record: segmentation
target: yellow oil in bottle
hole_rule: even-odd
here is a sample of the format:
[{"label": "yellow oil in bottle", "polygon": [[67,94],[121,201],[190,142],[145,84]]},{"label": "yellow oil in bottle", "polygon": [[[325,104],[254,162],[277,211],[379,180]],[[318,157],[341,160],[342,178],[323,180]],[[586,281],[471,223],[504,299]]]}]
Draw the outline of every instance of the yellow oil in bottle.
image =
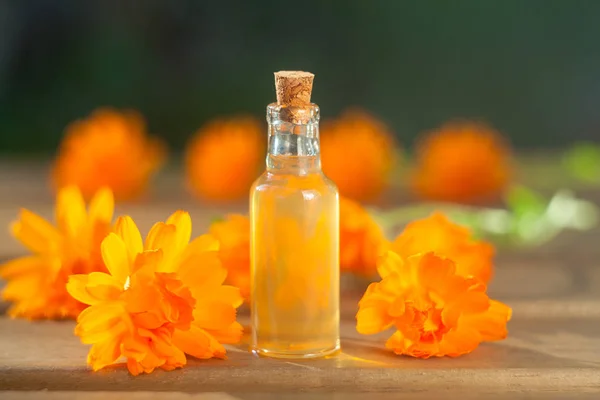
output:
[{"label": "yellow oil in bottle", "polygon": [[337,187],[321,172],[318,135],[319,107],[309,103],[298,107],[273,103],[267,107],[267,120],[269,124],[269,143],[266,172],[253,184],[250,195],[251,242],[251,291],[252,351],[260,355],[283,358],[307,358],[324,356],[334,353],[340,348],[339,333],[339,197]]},{"label": "yellow oil in bottle", "polygon": [[254,185],[251,198],[252,232],[252,295],[253,350],[260,354],[276,357],[302,358],[323,356],[336,351],[339,347],[339,203],[337,187],[316,168],[316,157],[289,156],[268,156],[275,158],[279,169],[274,173],[267,172]]}]

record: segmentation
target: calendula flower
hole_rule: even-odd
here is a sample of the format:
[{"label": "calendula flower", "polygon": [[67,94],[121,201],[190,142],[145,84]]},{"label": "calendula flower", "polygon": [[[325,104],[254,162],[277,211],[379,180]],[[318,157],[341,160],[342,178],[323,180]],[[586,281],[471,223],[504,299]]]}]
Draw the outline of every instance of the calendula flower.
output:
[{"label": "calendula flower", "polygon": [[144,119],[137,113],[132,111],[120,112],[110,109],[99,109],[85,119],[76,121],[67,127],[66,134],[60,146],[53,170],[53,179],[56,186],[60,188],[69,185],[77,185],[85,197],[89,199],[100,187],[108,187],[113,191],[116,198],[120,200],[135,198],[143,192],[150,178],[162,163],[165,157],[164,145],[158,139],[147,137]]},{"label": "calendula flower", "polygon": [[253,182],[259,174],[263,164],[266,145],[266,135],[260,123],[253,117],[237,117],[232,119],[216,120],[207,124],[196,133],[187,146],[185,160],[187,179],[190,189],[199,196],[211,200],[235,200],[246,198]]},{"label": "calendula flower", "polygon": [[471,352],[482,342],[500,340],[507,336],[506,325],[511,316],[511,309],[503,303],[488,299],[485,285],[476,279],[464,277],[456,273],[455,263],[450,259],[441,257],[433,253],[422,253],[403,259],[395,253],[390,251],[381,260],[377,268],[382,280],[371,284],[360,301],[357,316],[357,331],[363,334],[374,334],[394,327],[396,331],[386,342],[386,347],[398,354],[422,358],[449,356],[454,357]]},{"label": "calendula flower", "polygon": [[224,358],[226,353],[223,343],[234,343],[240,340],[242,328],[236,320],[236,308],[243,302],[237,288],[222,285],[227,273],[218,259],[218,242],[211,235],[203,235],[190,242],[191,220],[188,213],[180,211],[175,213],[165,222],[155,224],[143,242],[138,228],[130,217],[119,217],[115,230],[104,239],[101,246],[102,257],[110,273],[95,272],[85,275],[72,275],[66,287],[72,296],[90,307],[80,314],[75,332],[85,344],[93,345],[88,356],[88,363],[95,371],[116,362],[122,357],[126,358],[129,371],[134,375],[151,372],[157,368],[171,370],[186,365],[186,354],[203,359],[215,357]]},{"label": "calendula flower", "polygon": [[359,203],[340,196],[340,264],[342,272],[351,272],[368,277],[375,275],[377,258],[388,243],[381,228],[365,209]]},{"label": "calendula flower", "polygon": [[493,259],[495,251],[493,246],[487,242],[475,240],[468,228],[453,223],[440,213],[435,213],[424,219],[415,221],[407,225],[403,232],[393,241],[391,249],[404,258],[420,253],[432,251],[455,262],[456,273],[465,277],[474,277],[486,283],[490,280],[493,270]]},{"label": "calendula flower", "polygon": [[211,224],[209,231],[220,243],[219,254],[221,260],[228,273],[226,282],[229,284],[239,288],[242,295],[247,300],[250,294],[250,222],[247,216],[237,214],[227,215],[224,220],[217,221]]},{"label": "calendula flower", "polygon": [[387,188],[389,181],[389,175],[392,170],[396,160],[396,144],[389,130],[384,124],[365,112],[354,110],[345,113],[339,119],[322,123],[320,143],[322,164],[324,173],[336,183],[341,194],[349,198],[360,201],[367,201],[372,200],[378,196]]},{"label": "calendula flower", "polygon": [[443,126],[438,130],[427,134],[418,145],[416,157],[416,166],[412,180],[413,187],[417,194],[428,199],[466,203],[473,203],[485,201],[497,198],[509,184],[511,178],[510,151],[503,141],[499,133],[487,126],[479,123],[466,122],[464,123],[450,123]]},{"label": "calendula flower", "polygon": [[31,211],[24,209],[20,211],[19,219],[12,226],[12,234],[31,251],[31,255],[11,260],[0,267],[0,276],[8,281],[3,293],[3,298],[14,303],[8,311],[10,316],[34,319],[75,318],[87,305],[73,298],[67,293],[66,286],[68,278],[71,274],[82,274],[105,271],[105,267],[100,254],[100,243],[110,231],[114,205],[112,193],[107,189],[100,189],[92,199],[88,211],[78,187],[68,187],[60,190],[57,196],[56,213],[56,226]]}]

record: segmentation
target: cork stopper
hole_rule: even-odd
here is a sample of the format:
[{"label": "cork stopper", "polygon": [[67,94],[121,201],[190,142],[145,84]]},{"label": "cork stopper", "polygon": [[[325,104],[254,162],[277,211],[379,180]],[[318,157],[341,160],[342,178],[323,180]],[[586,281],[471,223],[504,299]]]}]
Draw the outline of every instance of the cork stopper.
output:
[{"label": "cork stopper", "polygon": [[298,71],[280,71],[275,73],[275,82],[277,99],[277,103],[280,105],[298,107],[303,107],[309,105],[311,96],[314,74],[308,72]]}]

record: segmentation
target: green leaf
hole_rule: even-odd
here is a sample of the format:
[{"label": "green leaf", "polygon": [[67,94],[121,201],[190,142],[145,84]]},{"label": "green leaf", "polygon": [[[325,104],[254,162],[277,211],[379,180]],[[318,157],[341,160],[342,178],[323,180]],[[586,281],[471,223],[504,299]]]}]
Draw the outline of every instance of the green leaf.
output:
[{"label": "green leaf", "polygon": [[517,218],[526,215],[536,215],[540,216],[543,215],[546,209],[548,202],[542,195],[526,187],[515,185],[506,194],[505,199],[508,209],[515,214]]},{"label": "green leaf", "polygon": [[581,181],[588,183],[600,184],[600,146],[589,143],[581,143],[576,145],[566,152],[563,158],[562,163],[564,167],[572,177]]}]

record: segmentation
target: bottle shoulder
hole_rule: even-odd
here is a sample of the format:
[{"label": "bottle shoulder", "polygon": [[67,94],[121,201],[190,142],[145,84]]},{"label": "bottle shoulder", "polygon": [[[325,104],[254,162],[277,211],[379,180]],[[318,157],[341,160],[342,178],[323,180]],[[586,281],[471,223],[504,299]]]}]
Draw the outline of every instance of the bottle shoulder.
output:
[{"label": "bottle shoulder", "polygon": [[251,191],[252,193],[256,192],[285,190],[287,191],[292,190],[307,191],[305,190],[317,191],[323,193],[338,194],[338,189],[334,182],[325,176],[322,172],[318,172],[305,175],[279,174],[275,174],[265,171],[262,175],[258,177],[252,186]]}]

